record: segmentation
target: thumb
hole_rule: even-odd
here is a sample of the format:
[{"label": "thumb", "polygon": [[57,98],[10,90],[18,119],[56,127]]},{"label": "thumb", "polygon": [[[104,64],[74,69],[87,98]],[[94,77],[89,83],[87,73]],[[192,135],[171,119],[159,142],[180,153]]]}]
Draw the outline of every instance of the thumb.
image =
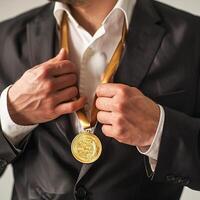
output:
[{"label": "thumb", "polygon": [[65,48],[61,48],[61,49],[56,57],[56,59],[59,61],[68,59],[67,58],[67,53]]},{"label": "thumb", "polygon": [[54,62],[65,60],[67,60],[67,53],[65,49],[63,48],[61,48],[61,49],[57,55],[57,56],[52,59],[50,60]]}]

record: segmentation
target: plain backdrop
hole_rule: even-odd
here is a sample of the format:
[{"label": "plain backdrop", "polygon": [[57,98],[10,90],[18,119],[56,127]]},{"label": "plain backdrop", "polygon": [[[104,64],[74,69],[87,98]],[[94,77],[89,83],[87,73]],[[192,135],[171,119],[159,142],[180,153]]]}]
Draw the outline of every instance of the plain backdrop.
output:
[{"label": "plain backdrop", "polygon": [[[2,21],[11,17],[13,17],[20,13],[41,5],[47,3],[47,0],[0,0],[0,21]],[[4,174],[0,179],[0,200],[10,200],[11,198],[12,189],[13,181],[12,170],[11,166],[9,166]],[[200,0],[160,0],[161,2],[166,3],[171,5],[198,15],[200,15]],[[200,192],[196,191],[193,191],[187,188],[186,187],[182,196],[181,200],[200,200]]]}]

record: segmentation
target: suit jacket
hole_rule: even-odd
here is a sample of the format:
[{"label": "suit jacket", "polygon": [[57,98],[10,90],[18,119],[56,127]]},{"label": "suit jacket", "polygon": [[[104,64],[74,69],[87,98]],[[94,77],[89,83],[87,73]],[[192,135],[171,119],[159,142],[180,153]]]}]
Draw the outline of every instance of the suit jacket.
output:
[{"label": "suit jacket", "polygon": [[[103,151],[99,160],[92,164],[81,164],[72,157],[70,149],[71,141],[74,135],[68,116],[62,116],[52,121],[40,125],[16,147],[7,141],[0,128],[0,170],[2,174],[8,163],[13,164],[15,181],[12,200],[70,200],[74,199],[81,200],[137,200],[179,200],[183,185],[189,186],[194,189],[200,189],[200,139],[199,135],[200,125],[199,72],[200,68],[200,18],[157,2],[149,0],[138,0],[131,22],[129,31],[126,41],[126,48],[119,67],[114,79],[115,82],[127,84],[138,88],[146,95],[164,107],[166,116],[157,165],[155,173],[151,172],[147,158],[138,153],[135,147],[120,143],[103,135],[101,131],[101,124],[97,125],[95,132],[103,143]],[[0,24],[0,91],[17,80],[29,68],[43,62],[52,57],[58,52],[59,46],[55,20],[52,13],[54,4],[48,4]]]}]

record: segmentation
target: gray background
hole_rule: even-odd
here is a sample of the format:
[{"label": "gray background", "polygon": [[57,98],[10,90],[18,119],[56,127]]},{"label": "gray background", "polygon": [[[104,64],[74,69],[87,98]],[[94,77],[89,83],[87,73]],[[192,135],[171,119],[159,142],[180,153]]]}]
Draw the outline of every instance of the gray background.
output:
[{"label": "gray background", "polygon": [[[14,16],[31,8],[36,7],[43,4],[47,2],[47,0],[0,0],[0,21],[2,21],[6,19]],[[10,200],[10,198],[12,190],[13,181],[12,170],[11,166],[9,166],[4,174],[0,179],[0,200]],[[200,15],[200,0],[160,0],[160,1],[165,3],[170,4],[181,9],[186,10],[195,14]],[[182,196],[181,200],[199,200],[200,198],[200,192],[189,190],[191,189],[185,188],[184,192]]]}]

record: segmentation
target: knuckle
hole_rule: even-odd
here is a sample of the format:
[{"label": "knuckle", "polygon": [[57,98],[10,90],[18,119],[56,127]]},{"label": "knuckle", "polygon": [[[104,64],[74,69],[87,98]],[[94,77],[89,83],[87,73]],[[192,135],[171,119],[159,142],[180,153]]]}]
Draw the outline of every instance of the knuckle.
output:
[{"label": "knuckle", "polygon": [[97,114],[97,119],[99,122],[101,118],[100,114],[101,116],[100,112],[100,110]]},{"label": "knuckle", "polygon": [[124,130],[124,128],[120,125],[118,124],[116,127],[115,133],[116,137],[119,137],[117,138],[122,137]]},{"label": "knuckle", "polygon": [[71,88],[71,95],[74,97],[78,95],[78,88],[74,86],[72,87]]},{"label": "knuckle", "polygon": [[29,80],[32,79],[30,80],[35,80],[37,76],[37,74],[35,72],[34,68],[32,68],[27,70],[23,73],[22,77],[25,77],[29,79]]},{"label": "knuckle", "polygon": [[142,96],[135,96],[133,100],[134,101],[134,105],[139,108],[141,108],[145,105],[143,105]]},{"label": "knuckle", "polygon": [[62,60],[61,62],[60,60],[60,65],[63,66],[69,66],[71,62],[68,60]]},{"label": "knuckle", "polygon": [[50,92],[54,89],[54,85],[52,81],[48,80],[47,80],[45,84],[45,86],[46,92]]},{"label": "knuckle", "polygon": [[68,66],[69,66],[72,72],[76,72],[77,70],[77,69],[74,63],[70,62],[71,61],[66,61]]},{"label": "knuckle", "polygon": [[76,71],[76,67],[75,66],[72,62],[68,60],[63,60],[65,61],[61,61],[60,66],[61,67],[66,67],[70,68],[71,73],[72,72],[75,72]]},{"label": "knuckle", "polygon": [[108,131],[105,125],[103,125],[102,128],[102,132],[103,132],[105,136],[110,136],[111,135]]},{"label": "knuckle", "polygon": [[98,121],[101,121],[102,117],[102,112],[100,110],[97,114],[97,117]]},{"label": "knuckle", "polygon": [[116,139],[119,143],[123,143],[123,140],[118,138]]},{"label": "knuckle", "polygon": [[70,74],[70,81],[73,85],[74,84],[77,82],[77,78],[76,74]]},{"label": "knuckle", "polygon": [[120,85],[118,89],[118,94],[123,97],[127,97],[128,91],[128,87],[125,85]]},{"label": "knuckle", "polygon": [[126,103],[123,101],[125,100],[121,100],[119,101],[113,105],[115,110],[118,112],[123,112],[125,109]]},{"label": "knuckle", "polygon": [[59,70],[63,68],[67,67],[67,61],[59,61],[59,62],[55,64],[56,68]]},{"label": "knuckle", "polygon": [[122,105],[120,103],[116,103],[118,104],[115,104],[115,110],[119,112],[122,110]]},{"label": "knuckle", "polygon": [[68,109],[69,111],[67,112],[71,112],[70,113],[76,110],[77,108],[77,106],[75,102],[71,102],[70,104],[69,102]]},{"label": "knuckle", "polygon": [[49,73],[49,72],[48,68],[44,65],[41,66],[41,67],[37,69],[39,78],[42,79],[44,79],[48,77]]},{"label": "knuckle", "polygon": [[116,116],[115,120],[115,124],[119,127],[117,128],[121,128],[123,123],[124,123],[124,118],[122,114],[118,113]]},{"label": "knuckle", "polygon": [[23,75],[23,76],[26,75],[24,76],[31,74],[33,69],[33,68],[26,70]]},{"label": "knuckle", "polygon": [[141,94],[141,92],[138,88],[134,87],[131,87],[131,90],[135,95],[140,94]]},{"label": "knuckle", "polygon": [[99,108],[100,104],[100,98],[97,98],[96,100],[96,104],[95,102],[97,108]]}]

